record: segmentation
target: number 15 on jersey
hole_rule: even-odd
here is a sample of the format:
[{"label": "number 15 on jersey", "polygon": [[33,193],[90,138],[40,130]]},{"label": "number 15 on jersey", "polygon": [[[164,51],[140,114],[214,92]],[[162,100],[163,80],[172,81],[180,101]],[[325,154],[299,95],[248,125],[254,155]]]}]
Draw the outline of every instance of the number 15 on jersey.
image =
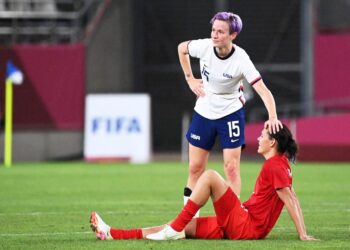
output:
[{"label": "number 15 on jersey", "polygon": [[238,137],[240,136],[240,132],[239,121],[230,121],[226,123],[228,124],[229,136],[230,138],[234,137]]}]

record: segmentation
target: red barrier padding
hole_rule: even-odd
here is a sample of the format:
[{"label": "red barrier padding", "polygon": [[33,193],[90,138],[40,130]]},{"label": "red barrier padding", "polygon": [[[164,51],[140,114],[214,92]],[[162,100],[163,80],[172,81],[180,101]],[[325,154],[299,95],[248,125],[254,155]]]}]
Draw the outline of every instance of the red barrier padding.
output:
[{"label": "red barrier padding", "polygon": [[314,96],[316,105],[322,108],[331,109],[337,109],[350,111],[350,75],[349,71],[350,67],[350,34],[319,34],[315,36],[314,59],[314,71],[315,69],[314,86],[315,91]]},{"label": "red barrier padding", "polygon": [[24,84],[14,87],[14,128],[35,129],[40,129],[44,128],[53,129],[82,129],[84,120],[85,75],[85,47],[82,43],[72,45],[22,45],[10,47],[0,47],[0,81],[4,83],[0,85],[0,89],[1,93],[0,97],[1,113],[4,114],[4,92],[6,65],[7,60],[11,59],[16,66],[21,69],[24,74]]},{"label": "red barrier padding", "polygon": [[[326,115],[315,117],[300,118],[293,121],[289,120],[282,121],[290,128],[296,139],[300,147],[300,153],[298,159],[303,161],[350,161],[350,131],[349,127],[350,121],[350,113],[343,114]],[[246,144],[247,146],[244,152],[251,155],[256,154],[257,146],[257,138],[260,134],[263,127],[263,123],[259,123],[257,124],[248,124],[245,130]]]}]

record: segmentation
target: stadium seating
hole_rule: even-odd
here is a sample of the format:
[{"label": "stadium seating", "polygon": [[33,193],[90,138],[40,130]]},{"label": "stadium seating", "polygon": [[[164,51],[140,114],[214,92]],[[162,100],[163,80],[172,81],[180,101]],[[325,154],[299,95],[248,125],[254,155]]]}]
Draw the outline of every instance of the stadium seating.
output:
[{"label": "stadium seating", "polygon": [[96,6],[100,1],[92,0],[81,1],[77,0],[0,0],[0,44],[37,43],[68,43],[75,42],[81,38],[88,19],[89,21],[97,10]]}]

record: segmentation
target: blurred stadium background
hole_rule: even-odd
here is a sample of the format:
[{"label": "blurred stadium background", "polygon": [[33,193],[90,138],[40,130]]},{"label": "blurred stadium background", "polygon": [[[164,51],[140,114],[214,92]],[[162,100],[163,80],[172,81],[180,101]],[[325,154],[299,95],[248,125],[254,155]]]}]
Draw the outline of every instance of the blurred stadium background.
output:
[{"label": "blurred stadium background", "polygon": [[[13,155],[15,161],[67,160],[83,158],[85,96],[89,94],[110,93],[148,93],[151,97],[151,119],[152,151],[154,155],[166,155],[180,159],[183,135],[183,121],[192,111],[196,99],[186,85],[177,57],[177,44],[182,41],[210,36],[210,19],[216,11],[228,10],[239,14],[243,20],[244,28],[236,42],[246,50],[261,73],[265,82],[275,96],[279,117],[289,123],[296,134],[301,147],[300,160],[350,161],[350,137],[350,76],[348,72],[350,64],[350,0],[292,0],[288,1],[272,0],[267,1],[251,0],[240,1],[218,0],[209,1],[193,0],[162,1],[158,0],[0,0],[0,80],[5,83],[6,60],[11,59],[23,71],[25,78],[23,85],[15,88]],[[266,112],[259,97],[249,92],[249,86],[246,93],[251,97],[246,106],[247,122],[247,155],[254,152],[257,133],[266,117]],[[4,84],[0,84],[0,112],[4,120]],[[194,61],[193,70],[199,76],[198,62]]]}]

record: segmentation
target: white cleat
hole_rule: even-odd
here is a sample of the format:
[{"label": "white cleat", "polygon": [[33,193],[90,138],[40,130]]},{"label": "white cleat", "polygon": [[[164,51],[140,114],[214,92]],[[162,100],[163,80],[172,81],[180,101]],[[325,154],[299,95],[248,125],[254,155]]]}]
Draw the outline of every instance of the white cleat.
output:
[{"label": "white cleat", "polygon": [[150,234],[146,236],[147,239],[152,240],[172,240],[185,239],[185,234],[184,230],[180,232],[175,231],[170,225],[166,225],[162,230],[156,233]]},{"label": "white cleat", "polygon": [[96,212],[92,212],[90,216],[90,226],[95,234],[97,239],[104,240],[108,240],[113,239],[110,234],[110,226],[107,225]]}]

